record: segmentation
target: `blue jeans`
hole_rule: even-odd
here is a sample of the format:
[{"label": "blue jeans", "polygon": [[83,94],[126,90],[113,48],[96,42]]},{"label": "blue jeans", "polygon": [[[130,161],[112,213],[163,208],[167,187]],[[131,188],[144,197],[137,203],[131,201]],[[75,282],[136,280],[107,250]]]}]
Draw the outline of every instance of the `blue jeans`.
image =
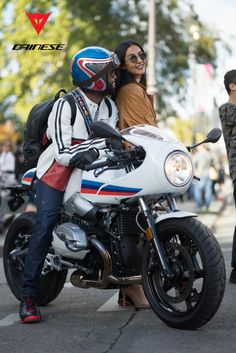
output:
[{"label": "blue jeans", "polygon": [[59,215],[64,193],[50,187],[41,181],[37,179],[36,192],[36,197],[37,215],[36,224],[29,242],[29,247],[22,278],[23,282],[22,287],[22,297],[29,296],[37,297],[39,293],[40,276],[44,263],[47,254],[52,240],[52,231],[58,220]]},{"label": "blue jeans", "polygon": [[212,200],[213,191],[212,188],[212,180],[208,177],[201,177],[200,181],[196,184],[194,186],[194,198],[198,208],[201,208],[203,205],[203,192],[204,194],[205,205],[207,208],[209,207]]}]

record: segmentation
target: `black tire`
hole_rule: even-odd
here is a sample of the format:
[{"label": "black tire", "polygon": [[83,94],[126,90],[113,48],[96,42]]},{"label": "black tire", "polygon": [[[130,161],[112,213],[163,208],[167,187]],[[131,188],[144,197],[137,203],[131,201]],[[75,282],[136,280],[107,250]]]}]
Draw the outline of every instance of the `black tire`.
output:
[{"label": "black tire", "polygon": [[[32,212],[27,212],[16,218],[10,226],[6,235],[3,252],[3,260],[5,276],[8,284],[14,296],[20,301],[21,299],[21,293],[22,281],[21,277],[23,270],[28,245],[28,241],[36,221],[36,214]],[[67,275],[68,270],[56,271],[54,270],[41,275],[40,286],[40,294],[38,299],[39,305],[45,305],[54,300],[59,294],[63,288]],[[21,254],[13,257],[8,255],[15,249],[21,251]]]},{"label": "black tire", "polygon": [[198,220],[193,218],[186,218],[182,219],[177,219],[165,220],[156,226],[157,232],[162,242],[170,266],[174,275],[174,279],[170,280],[164,275],[158,262],[155,253],[152,242],[148,242],[145,246],[142,269],[143,287],[148,300],[152,308],[161,320],[171,327],[181,329],[196,329],[207,323],[214,315],[218,309],[222,300],[224,293],[226,276],[224,258],[220,247],[216,239],[210,230]]}]

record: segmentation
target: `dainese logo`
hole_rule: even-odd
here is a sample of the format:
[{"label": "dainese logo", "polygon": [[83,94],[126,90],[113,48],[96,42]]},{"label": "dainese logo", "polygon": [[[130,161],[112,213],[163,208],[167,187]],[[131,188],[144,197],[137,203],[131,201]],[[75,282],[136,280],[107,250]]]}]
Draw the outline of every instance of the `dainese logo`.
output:
[{"label": "dainese logo", "polygon": [[34,14],[26,12],[26,14],[28,17],[31,23],[35,29],[38,34],[40,33],[46,23],[48,19],[51,14],[51,12],[45,14],[37,13]]},{"label": "dainese logo", "polygon": [[[21,44],[23,43],[18,43],[13,45],[12,50],[63,50],[65,46],[65,44],[51,43],[41,43],[43,44],[37,43],[27,43]],[[51,12],[43,14],[41,13],[31,13],[25,12],[27,16],[38,35],[39,35],[46,23],[48,19],[51,14]]]}]

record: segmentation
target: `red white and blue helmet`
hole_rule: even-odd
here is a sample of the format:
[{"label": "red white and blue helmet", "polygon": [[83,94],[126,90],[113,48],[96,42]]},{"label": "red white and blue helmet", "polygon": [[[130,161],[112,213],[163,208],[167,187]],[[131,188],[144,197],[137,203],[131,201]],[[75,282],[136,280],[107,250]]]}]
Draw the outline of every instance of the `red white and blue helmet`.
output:
[{"label": "red white and blue helmet", "polygon": [[71,72],[73,84],[82,88],[82,89],[94,92],[104,92],[107,90],[109,83],[108,84],[107,74],[111,71],[113,67],[118,67],[120,63],[118,58],[116,55],[104,48],[95,46],[91,46],[83,49],[77,52],[73,57],[71,63]]}]

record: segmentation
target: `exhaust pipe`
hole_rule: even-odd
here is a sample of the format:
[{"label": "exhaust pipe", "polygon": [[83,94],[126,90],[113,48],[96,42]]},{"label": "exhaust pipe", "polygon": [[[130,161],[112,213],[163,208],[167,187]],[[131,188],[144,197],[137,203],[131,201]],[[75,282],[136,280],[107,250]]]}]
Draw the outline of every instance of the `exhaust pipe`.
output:
[{"label": "exhaust pipe", "polygon": [[119,285],[137,284],[142,284],[142,276],[140,275],[125,277],[118,277],[111,275],[108,278],[110,282]]},{"label": "exhaust pipe", "polygon": [[142,277],[141,275],[125,277],[117,277],[112,274],[112,261],[111,257],[109,253],[100,241],[95,237],[89,237],[89,241],[93,247],[94,246],[101,256],[103,261],[103,272],[101,277],[97,280],[89,280],[84,277],[83,273],[79,270],[74,271],[71,276],[70,280],[73,286],[83,288],[98,288],[103,289],[107,287],[110,282],[117,285],[140,284],[142,283]]},{"label": "exhaust pipe", "polygon": [[94,246],[101,256],[104,264],[103,273],[101,277],[97,281],[95,280],[90,280],[84,279],[83,274],[78,270],[77,270],[71,274],[70,280],[72,284],[73,285],[77,287],[86,288],[105,288],[107,287],[109,283],[109,279],[108,278],[112,273],[112,262],[111,257],[109,253],[98,239],[94,237],[89,237],[89,241],[93,247]]}]

